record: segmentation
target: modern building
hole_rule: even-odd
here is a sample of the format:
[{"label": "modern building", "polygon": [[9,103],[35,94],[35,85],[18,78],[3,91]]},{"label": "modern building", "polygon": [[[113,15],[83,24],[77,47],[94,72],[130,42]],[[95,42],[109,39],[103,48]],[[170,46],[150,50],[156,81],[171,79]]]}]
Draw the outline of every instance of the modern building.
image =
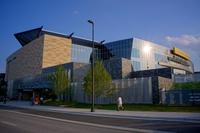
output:
[{"label": "modern building", "polygon": [[177,48],[168,48],[151,42],[136,38],[131,38],[129,39],[121,40],[113,42],[107,43],[105,45],[114,56],[112,57],[125,58],[131,60],[132,62],[133,71],[140,71],[144,70],[153,69],[164,68],[169,67],[173,68],[174,73],[184,74],[189,73],[193,73],[194,71],[193,65],[188,54]]},{"label": "modern building", "polygon": [[[18,40],[22,47],[12,54],[7,58],[6,73],[6,80],[8,84],[8,95],[11,97],[16,97],[19,92],[29,92],[35,89],[49,89],[48,83],[43,78],[44,75],[54,72],[56,66],[63,65],[67,71],[72,82],[81,82],[83,78],[90,66],[90,61],[92,58],[92,41],[87,39],[82,38],[71,35],[66,35],[59,33],[48,31],[41,27],[34,29],[14,34],[17,40]],[[157,71],[158,75],[163,72],[184,74],[189,73],[193,73],[193,65],[188,54],[177,48],[168,48],[151,42],[136,38],[129,38],[131,39],[126,39],[103,44],[95,41],[94,45],[95,47],[94,53],[95,55],[95,60],[103,60],[105,67],[111,75],[113,79],[127,79],[134,78],[135,72],[139,73],[141,78],[141,71]]]},{"label": "modern building", "polygon": [[[83,66],[89,64],[90,60],[90,56],[92,52],[92,43],[90,40],[74,37],[72,37],[65,35],[44,30],[40,27],[35,29],[15,34],[16,39],[18,40],[22,47],[12,54],[7,58],[6,73],[6,80],[8,84],[8,96],[13,97],[16,93],[17,89],[23,89],[28,91],[33,88],[42,88],[45,86],[44,83],[39,85],[33,85],[31,81],[38,81],[35,79],[41,79],[41,75],[44,73],[49,72],[48,67],[51,71],[51,67],[63,64],[72,63],[67,65],[70,68],[82,69]],[[103,45],[100,45],[100,43],[95,42],[95,49],[102,50],[106,51]],[[29,83],[28,87],[22,87],[25,85],[20,82],[24,81]],[[71,71],[72,74],[76,72]]]}]

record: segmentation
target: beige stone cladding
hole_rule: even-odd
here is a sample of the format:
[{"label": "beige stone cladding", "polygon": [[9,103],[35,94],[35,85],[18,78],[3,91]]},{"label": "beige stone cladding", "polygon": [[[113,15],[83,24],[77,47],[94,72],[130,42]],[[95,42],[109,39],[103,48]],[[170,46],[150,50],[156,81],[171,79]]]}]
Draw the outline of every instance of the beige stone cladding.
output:
[{"label": "beige stone cladding", "polygon": [[131,60],[123,58],[122,59],[122,68],[121,66],[122,70],[122,78],[130,78],[130,74],[132,71],[132,67]]},{"label": "beige stone cladding", "polygon": [[71,61],[71,39],[51,35],[45,34],[44,37],[44,44],[43,57],[42,68],[45,68],[58,65],[67,63]]},{"label": "beige stone cladding", "polygon": [[26,77],[35,76],[42,73],[42,68],[45,68],[58,65],[67,63],[71,61],[71,39],[70,39],[63,37],[56,36],[45,34],[27,44],[8,57],[7,61],[6,72],[6,80],[13,80],[22,78]]},{"label": "beige stone cladding", "polygon": [[160,89],[165,88],[165,90],[167,90],[171,89],[171,88],[173,84],[172,79],[161,77],[159,75],[158,80],[159,81],[158,88]]},{"label": "beige stone cladding", "polygon": [[21,78],[29,76],[33,76],[37,75],[41,73],[42,61],[43,42],[44,38],[43,36],[40,37],[32,41],[28,44],[18,50],[10,56],[9,56],[7,60],[6,73],[6,80],[12,80]]}]

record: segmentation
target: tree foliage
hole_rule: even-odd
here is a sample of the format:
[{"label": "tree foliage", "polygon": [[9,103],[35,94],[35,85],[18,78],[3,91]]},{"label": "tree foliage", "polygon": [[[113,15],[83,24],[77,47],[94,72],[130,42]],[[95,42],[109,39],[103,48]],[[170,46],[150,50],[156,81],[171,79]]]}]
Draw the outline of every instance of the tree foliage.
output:
[{"label": "tree foliage", "polygon": [[[102,61],[96,61],[94,65],[94,88],[95,96],[109,96],[113,94],[115,91],[116,93],[116,89],[113,83],[112,84],[112,80],[111,76],[106,70],[103,65]],[[84,91],[85,91],[87,95],[91,96],[92,94],[92,68],[90,68],[88,72],[84,78],[84,85],[83,83]]]},{"label": "tree foliage", "polygon": [[55,71],[52,75],[51,73],[48,78],[51,82],[52,88],[54,92],[57,96],[60,96],[64,94],[69,88],[70,82],[68,76],[68,75],[65,70],[63,66],[59,65],[61,66],[57,66]]},{"label": "tree foliage", "polygon": [[187,82],[183,83],[174,83],[172,87],[172,89],[200,89],[200,82]]}]

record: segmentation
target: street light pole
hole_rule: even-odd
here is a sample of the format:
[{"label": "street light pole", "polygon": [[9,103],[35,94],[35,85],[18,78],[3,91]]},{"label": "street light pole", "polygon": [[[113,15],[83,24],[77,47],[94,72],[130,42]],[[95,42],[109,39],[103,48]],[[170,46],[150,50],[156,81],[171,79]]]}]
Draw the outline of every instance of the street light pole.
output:
[{"label": "street light pole", "polygon": [[94,22],[92,20],[88,20],[89,23],[92,24],[92,103],[91,112],[92,112],[96,111],[94,109]]}]

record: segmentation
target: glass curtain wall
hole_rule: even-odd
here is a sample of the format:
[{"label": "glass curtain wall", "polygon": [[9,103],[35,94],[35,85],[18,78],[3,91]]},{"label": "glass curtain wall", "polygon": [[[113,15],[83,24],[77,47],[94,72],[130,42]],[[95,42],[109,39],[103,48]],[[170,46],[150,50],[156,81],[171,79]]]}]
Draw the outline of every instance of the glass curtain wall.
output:
[{"label": "glass curtain wall", "polygon": [[130,59],[131,57],[131,53],[132,43],[133,39],[131,38],[132,39],[127,39],[113,42],[105,44],[105,45],[112,54],[112,56],[113,58],[118,57]]},{"label": "glass curtain wall", "polygon": [[[71,49],[71,61],[74,62],[86,63],[90,63],[91,58],[92,54],[92,48],[87,46],[78,45],[76,44],[72,44]],[[95,59],[98,59],[99,55],[98,49],[96,48],[94,49]]]}]

